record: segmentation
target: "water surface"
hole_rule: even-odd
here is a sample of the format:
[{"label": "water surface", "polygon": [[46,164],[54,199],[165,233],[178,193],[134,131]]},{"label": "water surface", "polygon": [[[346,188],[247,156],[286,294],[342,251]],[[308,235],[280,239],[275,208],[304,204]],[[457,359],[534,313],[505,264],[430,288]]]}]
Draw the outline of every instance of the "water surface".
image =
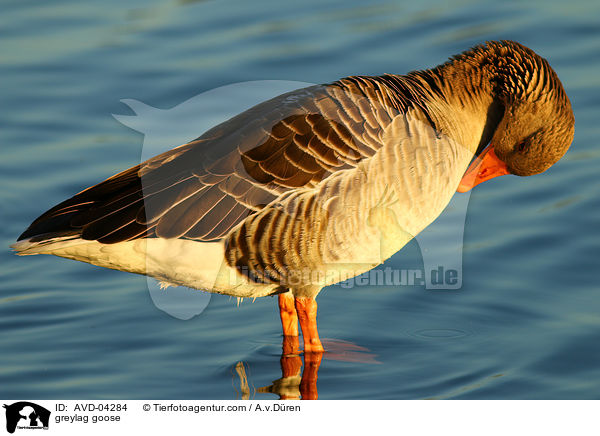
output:
[{"label": "water surface", "polygon": [[[116,121],[111,114],[133,114],[120,99],[135,99],[164,110],[218,86],[254,80],[279,80],[324,83],[352,74],[402,73],[439,64],[450,56],[488,39],[514,39],[536,50],[554,66],[572,101],[576,119],[575,142],[565,159],[545,173],[528,179],[503,177],[476,188],[470,199],[465,230],[463,285],[459,291],[429,291],[420,286],[329,287],[319,295],[319,331],[334,352],[325,355],[319,370],[318,391],[322,399],[409,399],[432,398],[491,399],[598,399],[600,390],[600,294],[597,283],[600,250],[599,150],[600,88],[600,7],[597,2],[377,2],[368,6],[356,0],[331,2],[204,2],[188,1],[24,2],[4,1],[0,48],[2,95],[0,181],[0,284],[0,398],[166,398],[231,399],[241,397],[240,365],[244,369],[251,398],[277,398],[274,394],[257,392],[280,377],[281,336],[275,298],[266,298],[237,305],[234,299],[214,295],[201,315],[183,321],[155,307],[143,277],[48,256],[17,258],[7,248],[37,215],[82,189],[140,161],[144,136]],[[423,268],[420,248],[414,241],[385,264],[397,268]]]}]

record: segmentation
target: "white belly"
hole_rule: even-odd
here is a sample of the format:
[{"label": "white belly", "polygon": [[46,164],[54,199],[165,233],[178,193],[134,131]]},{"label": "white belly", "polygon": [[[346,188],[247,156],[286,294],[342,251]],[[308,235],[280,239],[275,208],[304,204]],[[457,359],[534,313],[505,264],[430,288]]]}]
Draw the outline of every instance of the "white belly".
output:
[{"label": "white belly", "polygon": [[90,263],[98,266],[150,276],[168,284],[184,286],[210,292],[221,293],[238,297],[259,297],[271,294],[278,285],[263,285],[248,281],[246,277],[238,273],[236,269],[229,267],[224,259],[224,244],[220,242],[199,242],[190,240],[150,238],[129,241],[113,244],[102,244],[95,241],[88,241],[80,239],[62,240],[40,243],[21,241],[12,246],[20,255],[49,254]]}]

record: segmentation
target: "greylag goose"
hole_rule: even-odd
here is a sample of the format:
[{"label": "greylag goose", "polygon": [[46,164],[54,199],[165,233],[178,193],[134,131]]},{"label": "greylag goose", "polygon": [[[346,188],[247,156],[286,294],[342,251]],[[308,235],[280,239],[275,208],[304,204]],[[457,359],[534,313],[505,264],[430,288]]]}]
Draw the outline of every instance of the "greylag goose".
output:
[{"label": "greylag goose", "polygon": [[268,100],[207,131],[197,139],[166,152],[84,190],[41,215],[22,233],[13,247],[19,255],[52,254],[105,267],[151,276],[162,282],[239,297],[278,296],[284,337],[298,344],[300,322],[305,352],[323,352],[316,325],[316,297],[322,288],[370,270],[394,254],[438,216],[456,191],[464,192],[483,181],[505,174],[528,176],[543,172],[565,155],[574,135],[574,118],[568,97],[549,63],[524,45],[510,41],[492,41],[475,47],[434,68],[402,75],[352,76],[327,84],[299,89]]}]

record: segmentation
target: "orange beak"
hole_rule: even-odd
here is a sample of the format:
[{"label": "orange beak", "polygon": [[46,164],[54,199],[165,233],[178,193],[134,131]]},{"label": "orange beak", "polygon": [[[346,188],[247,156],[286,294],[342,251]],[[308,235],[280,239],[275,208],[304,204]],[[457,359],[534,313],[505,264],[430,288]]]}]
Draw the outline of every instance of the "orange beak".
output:
[{"label": "orange beak", "polygon": [[509,174],[506,164],[499,159],[495,154],[493,146],[490,145],[473,161],[465,173],[459,184],[457,191],[461,193],[467,192],[475,186],[487,180],[500,176]]}]

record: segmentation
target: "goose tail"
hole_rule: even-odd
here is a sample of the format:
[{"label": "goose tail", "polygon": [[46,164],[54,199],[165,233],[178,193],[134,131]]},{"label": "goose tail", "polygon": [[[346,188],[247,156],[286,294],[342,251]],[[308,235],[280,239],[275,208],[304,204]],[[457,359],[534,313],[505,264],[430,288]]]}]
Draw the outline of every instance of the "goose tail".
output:
[{"label": "goose tail", "polygon": [[10,245],[10,247],[17,255],[21,256],[43,254],[54,254],[54,252],[79,243],[86,242],[81,239],[79,235],[54,235],[42,235],[20,240]]}]

